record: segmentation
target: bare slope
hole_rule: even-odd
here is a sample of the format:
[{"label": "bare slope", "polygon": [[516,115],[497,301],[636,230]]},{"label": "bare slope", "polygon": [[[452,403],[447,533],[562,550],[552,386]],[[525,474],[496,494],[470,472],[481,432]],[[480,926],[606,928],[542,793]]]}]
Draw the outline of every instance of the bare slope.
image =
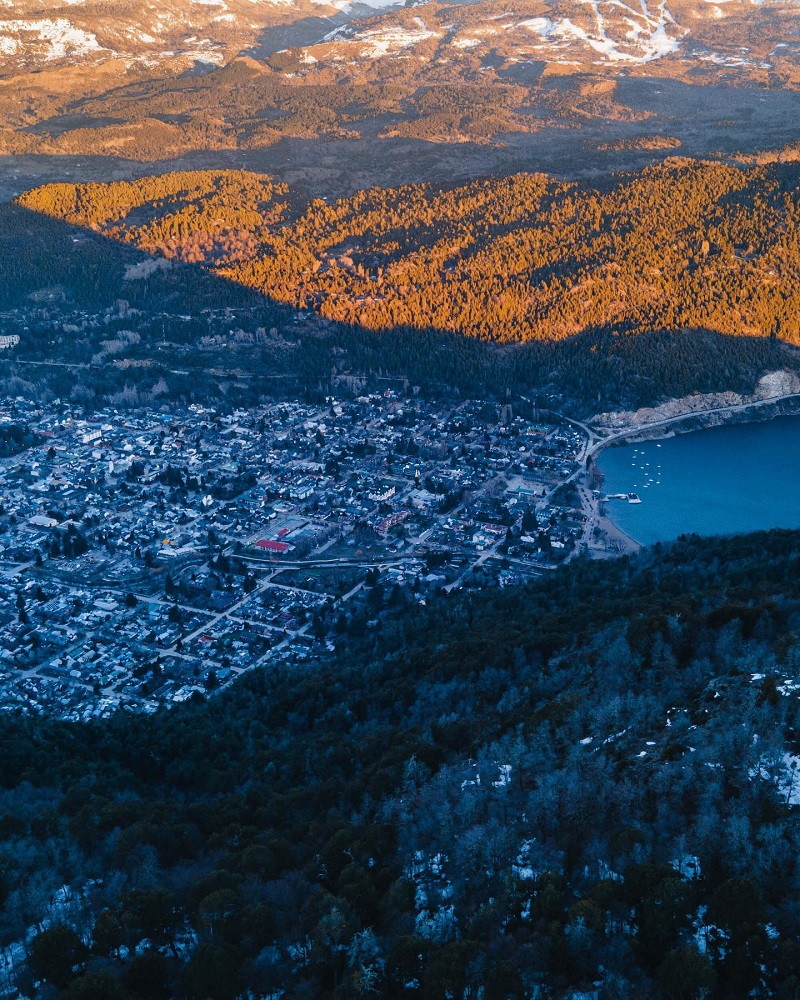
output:
[{"label": "bare slope", "polygon": [[[714,120],[714,149],[729,149],[743,130],[743,147],[752,148],[748,128],[757,127],[762,147],[797,140],[796,109],[774,113],[782,95],[800,84],[800,8],[795,3],[697,0],[519,0],[374,8],[341,0],[319,3],[309,0],[169,0],[163,3],[58,0],[46,8],[36,0],[22,0],[0,16],[0,153],[116,157],[154,162],[193,153],[261,150],[285,141],[358,141],[360,157],[388,140],[412,140],[434,145],[468,143],[500,148],[520,136],[545,135],[554,141],[568,129],[573,153],[582,148],[629,149],[659,157],[661,149],[692,141],[698,129],[682,127],[691,104],[663,109],[632,99],[627,87],[636,77],[737,90]],[[764,105],[742,122],[736,98],[742,87],[760,87]],[[716,131],[728,124],[735,137],[717,140]],[[607,126],[609,135],[592,134]]]}]

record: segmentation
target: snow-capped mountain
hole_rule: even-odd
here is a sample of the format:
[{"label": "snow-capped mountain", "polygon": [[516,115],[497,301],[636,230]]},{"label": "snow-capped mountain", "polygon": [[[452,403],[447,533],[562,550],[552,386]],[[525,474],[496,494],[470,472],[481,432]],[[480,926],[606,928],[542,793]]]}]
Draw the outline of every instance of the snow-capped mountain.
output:
[{"label": "snow-capped mountain", "polygon": [[[100,155],[150,162],[197,152],[262,150],[287,141],[346,140],[373,151],[387,140],[502,147],[508,136],[552,135],[573,151],[587,141],[604,154],[633,151],[662,156],[680,148],[710,152],[781,148],[800,142],[793,91],[800,89],[800,0],[457,0],[394,4],[379,0],[269,0],[56,0],[46,8],[37,0],[0,0],[0,154]],[[703,112],[691,123],[698,86],[681,93],[657,90],[645,98],[627,77],[654,77],[704,87]],[[584,131],[591,125],[598,133],[590,140]]]},{"label": "snow-capped mountain", "polygon": [[539,61],[569,69],[605,66],[621,72],[665,60],[685,63],[685,69],[743,68],[765,74],[777,71],[792,78],[800,62],[800,7],[782,0],[524,0],[509,3],[490,0],[473,4],[400,4],[387,0],[131,0],[55,0],[46,5],[36,0],[0,0],[0,71],[10,72],[50,65],[96,63],[117,59],[127,67],[181,69],[194,65],[221,65],[243,52],[257,52],[270,32],[280,28],[282,46],[304,48],[303,73],[331,64],[355,64],[400,56],[422,61],[461,61],[491,53],[507,62]]},{"label": "snow-capped mountain", "polygon": [[182,69],[191,64],[221,65],[259,42],[265,31],[304,19],[320,20],[320,35],[324,33],[326,20],[330,20],[329,27],[388,5],[380,0],[352,3],[347,0],[165,0],[52,0],[45,5],[37,0],[0,0],[0,73],[55,65],[95,63],[116,59],[130,67]]},{"label": "snow-capped mountain", "polygon": [[493,68],[503,61],[507,68],[518,62],[536,62],[559,68],[559,72],[607,70],[619,74],[629,72],[666,72],[655,64],[666,63],[673,74],[681,76],[739,70],[767,81],[770,74],[778,74],[779,83],[792,81],[800,68],[800,6],[780,0],[520,0],[509,4],[492,1],[453,7],[427,3],[411,11],[396,11],[335,29],[318,45],[306,47],[306,73],[331,62],[356,64],[385,57],[413,57],[423,62],[471,61],[486,70],[488,57]]}]

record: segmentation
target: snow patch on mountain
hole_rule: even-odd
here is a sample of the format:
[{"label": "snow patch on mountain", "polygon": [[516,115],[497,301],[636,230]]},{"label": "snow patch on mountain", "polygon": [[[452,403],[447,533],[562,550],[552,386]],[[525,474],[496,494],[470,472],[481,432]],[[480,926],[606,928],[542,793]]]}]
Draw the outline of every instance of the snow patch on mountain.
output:
[{"label": "snow patch on mountain", "polygon": [[381,29],[369,30],[356,34],[354,40],[358,45],[361,54],[369,58],[378,58],[404,50],[429,39],[441,37],[441,33],[430,29],[420,17],[414,17],[414,27],[405,27],[398,25]]},{"label": "snow patch on mountain", "polygon": [[[473,16],[447,16],[462,23],[430,26],[417,17],[417,27],[411,26],[405,16],[395,18],[387,11],[380,24],[373,20],[359,30],[357,21],[338,27],[326,35],[322,41],[339,45],[335,52],[323,54],[321,62],[328,58],[356,62],[360,58],[377,59],[404,51],[431,38],[441,38],[443,47],[466,53],[496,42],[489,37],[500,29],[508,39],[502,43],[509,63],[521,58],[543,59],[564,65],[591,62],[601,65],[641,65],[679,53],[689,31],[683,24],[678,25],[664,0],[573,0],[561,9],[553,3],[538,13],[536,3],[526,18],[507,11],[477,23]],[[490,28],[489,21],[497,24],[497,29]],[[716,16],[709,10],[705,18]]]},{"label": "snow patch on mountain", "polygon": [[[524,0],[510,9],[481,3],[447,6],[415,4],[416,21],[398,0],[129,0],[114,19],[107,16],[106,0],[51,0],[44,17],[40,0],[0,0],[0,11],[8,18],[0,21],[0,67],[50,65],[58,61],[74,63],[118,59],[129,65],[165,66],[173,59],[179,72],[191,60],[222,64],[258,45],[265,29],[324,18],[340,11],[328,34],[309,44],[306,33],[298,43],[309,53],[301,74],[317,72],[329,61],[354,65],[411,53],[437,39],[442,62],[460,63],[473,61],[491,47],[506,63],[540,60],[565,66],[609,68],[612,72],[627,71],[666,58],[712,72],[712,67],[762,72],[775,63],[796,61],[797,48],[789,43],[800,31],[800,7],[780,0]],[[762,37],[749,27],[754,16],[766,27]],[[722,19],[731,23],[731,39],[719,28]]]},{"label": "snow patch on mountain", "polygon": [[400,0],[310,0],[311,3],[318,6],[332,7],[344,13],[348,13],[352,12],[357,8],[370,8],[376,11],[383,11],[395,7],[399,7],[403,6]]},{"label": "snow patch on mountain", "polygon": [[541,17],[537,17],[524,20],[516,23],[516,27],[522,27],[530,30],[540,35],[541,37],[546,38],[553,32],[554,27],[553,23],[549,18]]},{"label": "snow patch on mountain", "polygon": [[0,21],[0,53],[11,56],[30,55],[44,61],[49,61],[101,52],[103,48],[93,33],[82,30],[63,17],[52,19],[28,20],[17,19]]},{"label": "snow patch on mountain", "polygon": [[585,24],[577,23],[574,18],[566,17],[553,20],[543,17],[530,18],[515,25],[526,28],[557,48],[572,49],[576,43],[587,46],[605,62],[645,63],[678,51],[681,39],[686,32],[675,28],[675,22],[663,1],[654,13],[643,0],[639,12],[619,0],[578,0],[591,11]]}]

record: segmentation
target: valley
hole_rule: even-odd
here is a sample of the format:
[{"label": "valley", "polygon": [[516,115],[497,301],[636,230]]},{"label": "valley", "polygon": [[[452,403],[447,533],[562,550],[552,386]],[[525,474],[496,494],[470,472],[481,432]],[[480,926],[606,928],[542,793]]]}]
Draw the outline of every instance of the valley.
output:
[{"label": "valley", "polygon": [[800,993],[800,479],[800,6],[792,0],[408,0],[7,0],[0,4],[0,999],[29,1000],[795,1000]]},{"label": "valley", "polygon": [[[67,129],[59,143],[51,148],[0,152],[0,200],[11,200],[30,188],[44,183],[129,180],[156,172],[209,169],[241,169],[270,175],[303,191],[310,197],[345,197],[372,186],[394,187],[409,183],[467,181],[490,175],[502,176],[527,171],[547,173],[561,180],[581,180],[590,184],[606,183],[614,172],[637,170],[675,154],[735,163],[795,157],[800,137],[795,96],[790,92],[636,79],[629,79],[616,84],[618,99],[633,110],[627,119],[607,118],[601,106],[595,114],[582,115],[573,122],[543,115],[535,130],[500,134],[496,143],[478,143],[467,137],[457,143],[414,137],[380,136],[380,124],[363,121],[349,137],[277,135],[274,142],[259,148],[237,145],[232,148],[186,149],[184,136],[168,140],[176,145],[159,146],[156,160],[136,152],[132,144],[99,152],[94,127],[83,128],[81,141],[74,143]],[[566,100],[579,102],[581,83],[567,88]],[[38,135],[48,137],[44,122]]]},{"label": "valley", "polygon": [[315,195],[338,196],[361,187],[483,175],[534,169],[572,178],[640,167],[678,148],[690,156],[753,154],[767,148],[778,150],[800,141],[792,102],[798,81],[798,48],[780,39],[797,35],[797,14],[792,5],[682,0],[634,9],[625,4],[523,0],[501,11],[491,2],[375,9],[363,4],[265,3],[191,4],[192,17],[176,2],[145,30],[149,7],[135,3],[111,30],[94,0],[79,5],[63,3],[49,20],[37,4],[22,4],[13,20],[0,21],[0,155],[26,158],[27,187],[46,178],[51,156],[80,180],[136,175],[139,163],[159,163],[163,169],[240,166],[305,183]]}]

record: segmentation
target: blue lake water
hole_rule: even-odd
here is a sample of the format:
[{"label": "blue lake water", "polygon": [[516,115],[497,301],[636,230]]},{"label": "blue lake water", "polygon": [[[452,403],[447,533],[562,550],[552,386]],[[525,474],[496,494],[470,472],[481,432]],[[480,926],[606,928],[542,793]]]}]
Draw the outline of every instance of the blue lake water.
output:
[{"label": "blue lake water", "polygon": [[607,516],[621,529],[641,544],[675,539],[682,533],[694,532],[703,535],[738,533],[777,527],[800,528],[800,417],[784,417],[763,423],[735,425],[691,432],[658,442],[651,441],[606,449],[599,454],[598,467],[604,476],[603,493],[637,492],[643,503],[637,505],[618,500],[606,503]]}]

